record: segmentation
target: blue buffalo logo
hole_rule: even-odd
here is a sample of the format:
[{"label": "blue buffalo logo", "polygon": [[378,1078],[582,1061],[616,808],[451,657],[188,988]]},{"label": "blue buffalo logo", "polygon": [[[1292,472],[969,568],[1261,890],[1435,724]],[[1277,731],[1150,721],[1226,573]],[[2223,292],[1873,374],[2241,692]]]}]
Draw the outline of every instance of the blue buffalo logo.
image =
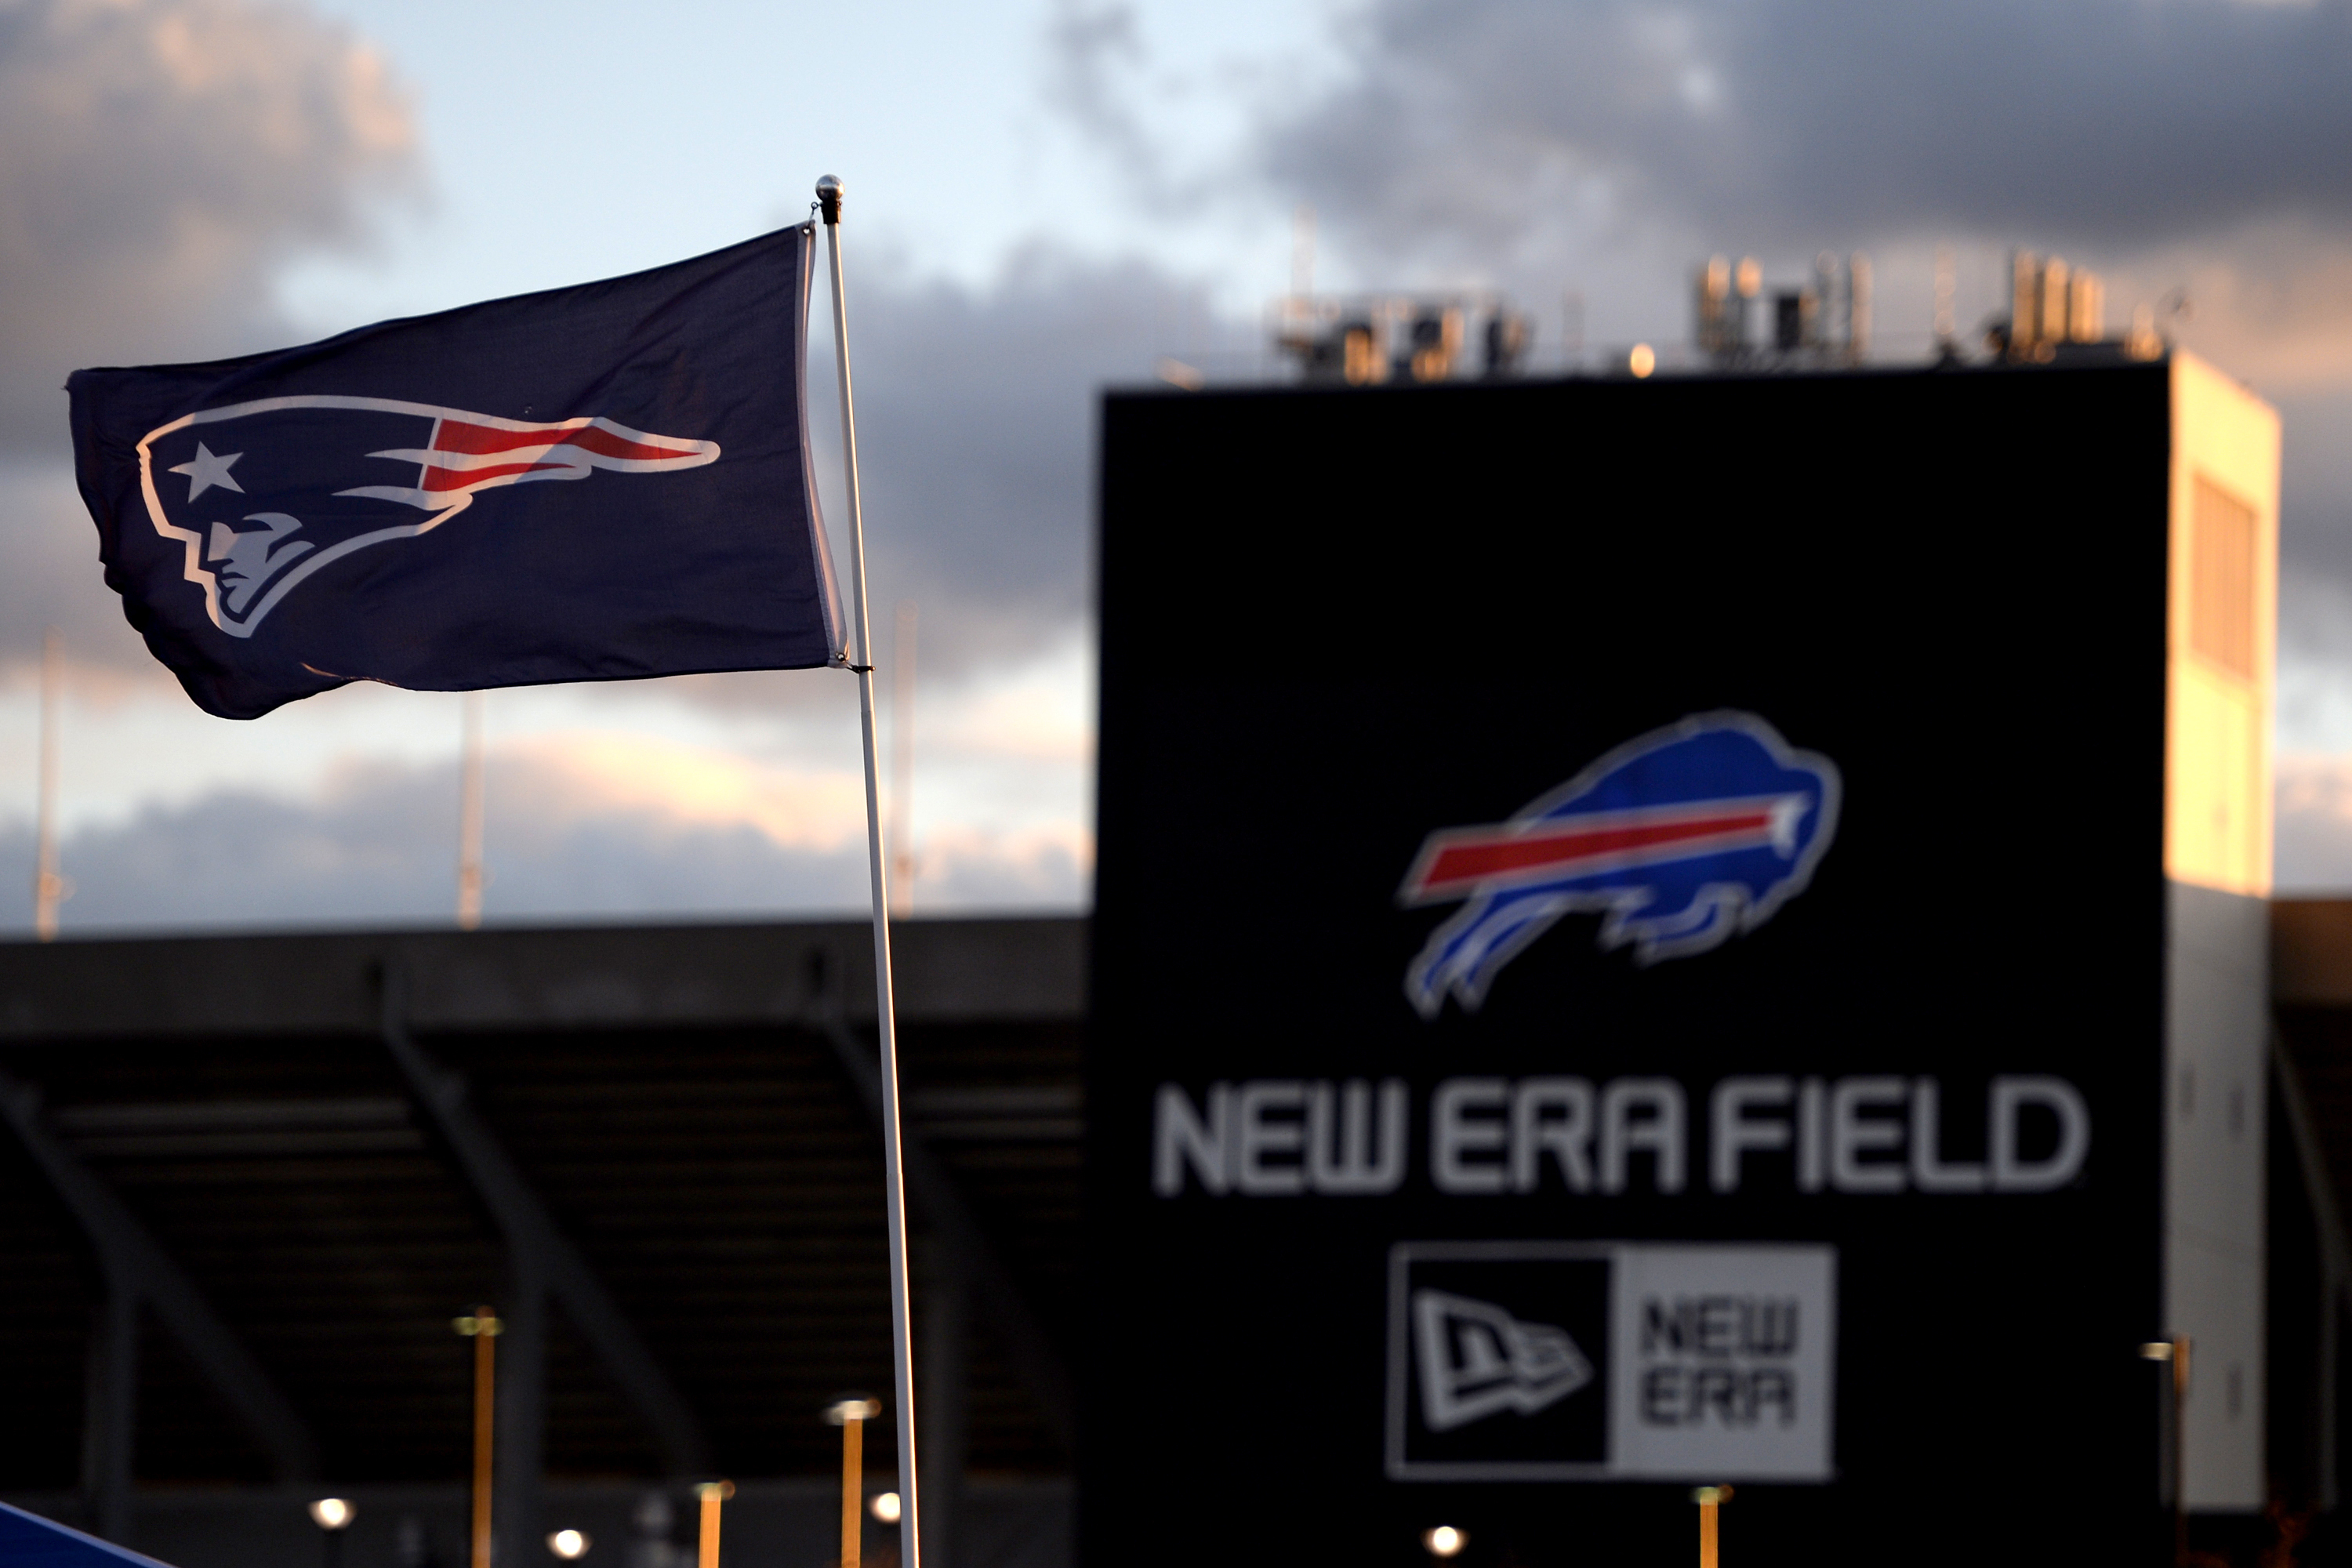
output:
[{"label": "blue buffalo logo", "polygon": [[1604,952],[1630,945],[1639,963],[1703,952],[1761,925],[1807,885],[1835,835],[1841,775],[1827,757],[1790,748],[1770,724],[1750,713],[1723,711],[1696,715],[1621,745],[1501,824],[1441,829],[1426,838],[1397,896],[1408,908],[1463,900],[1464,907],[1436,930],[1407,971],[1406,994],[1424,1018],[1436,1018],[1450,994],[1465,1011],[1475,1011],[1502,969],[1564,913],[1601,911],[1598,944]]},{"label": "blue buffalo logo", "polygon": [[361,549],[427,533],[467,510],[479,493],[521,483],[586,479],[598,470],[641,474],[697,468],[718,460],[720,448],[711,441],[650,435],[596,416],[538,424],[457,409],[370,397],[318,395],[275,397],[195,412],[152,430],[138,445],[144,501],[158,534],[183,546],[184,579],[202,589],[212,625],[231,637],[249,637],[274,607],[318,570]]}]

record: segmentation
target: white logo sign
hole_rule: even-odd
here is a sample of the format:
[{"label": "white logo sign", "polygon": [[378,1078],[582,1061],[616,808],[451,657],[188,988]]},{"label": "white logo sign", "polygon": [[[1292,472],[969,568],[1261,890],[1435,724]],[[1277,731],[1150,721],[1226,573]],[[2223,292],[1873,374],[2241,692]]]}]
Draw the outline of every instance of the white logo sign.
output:
[{"label": "white logo sign", "polygon": [[[1387,1473],[1400,1480],[1639,1479],[1826,1481],[1832,1479],[1837,1255],[1829,1246],[1496,1241],[1402,1243],[1391,1249]],[[1579,1345],[1601,1349],[1598,1369]]]}]

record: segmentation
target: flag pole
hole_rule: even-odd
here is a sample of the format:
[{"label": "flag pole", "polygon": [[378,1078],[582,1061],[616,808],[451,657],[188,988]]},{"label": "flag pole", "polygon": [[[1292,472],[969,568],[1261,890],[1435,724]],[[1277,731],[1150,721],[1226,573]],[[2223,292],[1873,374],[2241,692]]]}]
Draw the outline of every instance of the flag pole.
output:
[{"label": "flag pole", "polygon": [[838,229],[844,184],[827,174],[814,187],[828,242],[831,290],[841,401],[846,502],[850,534],[853,595],[852,668],[858,681],[863,742],[884,1141],[888,1265],[891,1304],[902,1568],[921,1568],[910,1314],[902,1163],[902,1134],[888,919],[887,873],[880,810],[876,713],[853,395]]}]

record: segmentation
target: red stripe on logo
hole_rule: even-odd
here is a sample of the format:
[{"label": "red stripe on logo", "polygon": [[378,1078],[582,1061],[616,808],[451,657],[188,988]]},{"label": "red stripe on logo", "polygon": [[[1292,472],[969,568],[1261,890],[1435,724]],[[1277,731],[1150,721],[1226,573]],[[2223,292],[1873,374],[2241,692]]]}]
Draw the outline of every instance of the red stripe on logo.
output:
[{"label": "red stripe on logo", "polygon": [[462,469],[426,468],[422,474],[420,488],[429,494],[469,489],[495,479],[514,475],[550,470],[569,472],[578,470],[579,464],[560,462],[529,462]]},{"label": "red stripe on logo", "polygon": [[593,425],[567,428],[552,426],[509,430],[443,419],[433,444],[436,451],[472,456],[490,455],[520,448],[570,445],[602,457],[631,460],[663,460],[696,456],[692,449],[633,442]]},{"label": "red stripe on logo", "polygon": [[673,459],[696,456],[694,449],[633,442],[604,429],[592,426],[572,433],[567,443],[600,456],[617,459],[644,460]]},{"label": "red stripe on logo", "polygon": [[1405,891],[1413,900],[1465,896],[1490,879],[1520,878],[1549,871],[1573,873],[1580,864],[1619,861],[1676,858],[1667,850],[1749,848],[1771,842],[1773,816],[1770,807],[1746,804],[1732,811],[1702,808],[1669,818],[1593,826],[1568,825],[1548,829],[1463,829],[1441,836],[1424,868]]}]

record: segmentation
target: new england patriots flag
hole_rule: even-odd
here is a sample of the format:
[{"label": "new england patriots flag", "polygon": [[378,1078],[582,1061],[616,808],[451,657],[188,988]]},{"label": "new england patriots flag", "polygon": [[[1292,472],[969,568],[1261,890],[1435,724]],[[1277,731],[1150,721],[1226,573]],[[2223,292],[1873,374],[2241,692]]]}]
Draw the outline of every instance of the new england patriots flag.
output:
[{"label": "new england patriots flag", "polygon": [[243,719],[358,679],[442,691],[726,670],[811,668],[844,662],[842,619],[814,493],[802,382],[814,231],[805,224],[700,258],[632,276],[367,327],[305,347],[207,363],[77,371],[68,383],[79,487],[99,530],[106,578],[154,654],[208,712]]}]

